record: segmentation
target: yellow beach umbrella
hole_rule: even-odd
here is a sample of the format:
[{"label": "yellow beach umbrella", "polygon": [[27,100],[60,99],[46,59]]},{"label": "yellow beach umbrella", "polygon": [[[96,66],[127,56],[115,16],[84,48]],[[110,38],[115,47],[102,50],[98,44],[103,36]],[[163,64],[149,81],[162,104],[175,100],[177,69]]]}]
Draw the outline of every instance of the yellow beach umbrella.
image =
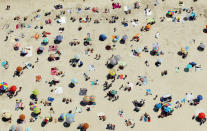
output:
[{"label": "yellow beach umbrella", "polygon": [[109,71],[109,74],[112,76],[116,75],[116,71],[112,69],[112,70]]}]

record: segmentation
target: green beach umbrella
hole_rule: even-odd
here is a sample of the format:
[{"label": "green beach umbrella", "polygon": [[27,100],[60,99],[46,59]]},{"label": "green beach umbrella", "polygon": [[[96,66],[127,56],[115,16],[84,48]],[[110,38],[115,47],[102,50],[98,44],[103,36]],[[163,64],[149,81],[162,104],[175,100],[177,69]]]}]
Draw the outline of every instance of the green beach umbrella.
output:
[{"label": "green beach umbrella", "polygon": [[48,38],[44,38],[43,41],[45,43],[49,42],[48,41]]},{"label": "green beach umbrella", "polygon": [[34,108],[33,111],[35,114],[39,114],[40,112],[40,108]]},{"label": "green beach umbrella", "polygon": [[33,90],[32,94],[33,92],[33,95],[37,96],[39,94],[39,90],[38,89],[34,89],[36,90]]},{"label": "green beach umbrella", "polygon": [[117,93],[117,91],[113,90],[111,90],[111,94],[114,95],[118,94]]}]

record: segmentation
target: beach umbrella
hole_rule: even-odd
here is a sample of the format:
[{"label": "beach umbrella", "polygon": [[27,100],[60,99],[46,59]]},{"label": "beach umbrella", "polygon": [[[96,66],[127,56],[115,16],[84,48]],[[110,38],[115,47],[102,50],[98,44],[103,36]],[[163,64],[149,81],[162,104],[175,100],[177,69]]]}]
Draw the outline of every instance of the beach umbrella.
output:
[{"label": "beach umbrella", "polygon": [[205,118],[205,113],[202,112],[198,114],[198,118],[203,119]]},{"label": "beach umbrella", "polygon": [[112,90],[109,92],[113,95],[116,95],[117,93],[117,91],[113,90]]},{"label": "beach umbrella", "polygon": [[205,49],[205,44],[201,43],[200,43],[199,47],[203,49]]},{"label": "beach umbrella", "polygon": [[64,120],[65,116],[65,114],[63,113],[58,117],[63,120]]},{"label": "beach umbrella", "polygon": [[38,114],[40,113],[40,108],[34,108],[33,111],[33,113]]},{"label": "beach umbrella", "polygon": [[154,18],[149,18],[148,20],[147,18],[147,23],[154,23],[155,22]]},{"label": "beach umbrella", "polygon": [[10,114],[12,113],[6,112],[2,114],[2,117],[6,119],[10,119],[12,115]]},{"label": "beach umbrella", "polygon": [[157,61],[161,63],[162,63],[162,59],[160,57]]},{"label": "beach umbrella", "polygon": [[167,107],[164,107],[164,111],[168,113],[169,111],[170,113],[171,109],[168,105]]},{"label": "beach umbrella", "polygon": [[48,38],[44,38],[43,41],[45,43],[47,43],[49,41]]},{"label": "beach umbrella", "polygon": [[86,130],[87,129],[89,128],[89,124],[87,123],[83,123],[82,126],[82,128]]},{"label": "beach umbrella", "polygon": [[202,95],[198,95],[197,98],[199,101],[203,100],[203,96]]},{"label": "beach umbrella", "polygon": [[116,75],[116,71],[113,69],[109,71],[109,74],[112,76]]},{"label": "beach umbrella", "polygon": [[95,102],[96,98],[95,100],[95,96],[91,95],[90,97],[90,101],[93,102]]},{"label": "beach umbrella", "polygon": [[10,87],[9,91],[11,92],[15,92],[17,89],[18,88],[14,85]]},{"label": "beach umbrella", "polygon": [[34,89],[36,90],[33,90],[33,95],[37,96],[39,94],[39,90],[38,89]]},{"label": "beach umbrella", "polygon": [[120,66],[126,66],[127,64],[125,62],[121,61],[119,63]]},{"label": "beach umbrella", "polygon": [[80,57],[80,54],[79,54],[75,55],[76,60],[77,59],[80,59],[81,55]]},{"label": "beach umbrella", "polygon": [[2,82],[1,84],[0,82],[0,90],[6,90],[8,88],[8,84],[6,82]]},{"label": "beach umbrella", "polygon": [[75,121],[74,120],[75,114],[72,114],[68,113],[64,116],[66,116],[66,121],[67,123],[71,123]]},{"label": "beach umbrella", "polygon": [[186,46],[185,49],[187,52],[189,50],[189,46]]},{"label": "beach umbrella", "polygon": [[30,107],[32,110],[36,108],[37,108],[37,104],[33,103]]},{"label": "beach umbrella", "polygon": [[1,62],[1,66],[4,67],[7,63],[8,62],[5,61]]},{"label": "beach umbrella", "polygon": [[16,127],[17,129],[16,125],[13,125],[11,126],[9,131],[16,131]]},{"label": "beach umbrella", "polygon": [[22,127],[18,125],[16,129],[16,131],[23,131],[23,128]]},{"label": "beach umbrella", "polygon": [[117,62],[121,59],[120,55],[115,55],[114,58]]},{"label": "beach umbrella", "polygon": [[110,64],[112,65],[116,65],[117,64],[117,60],[113,58],[111,59],[110,60]]},{"label": "beach umbrella", "polygon": [[138,48],[135,50],[137,53],[141,53],[142,51],[143,50]]},{"label": "beach umbrella", "polygon": [[20,120],[24,121],[25,119],[25,115],[23,114],[22,113],[19,117]]},{"label": "beach umbrella", "polygon": [[38,39],[39,38],[39,34],[36,33],[34,36],[35,39]]},{"label": "beach umbrella", "polygon": [[189,63],[187,66],[188,69],[191,69],[192,67],[191,63],[190,65]]},{"label": "beach umbrella", "polygon": [[90,42],[91,40],[90,36],[89,38],[88,36],[86,39],[87,42]]},{"label": "beach umbrella", "polygon": [[161,109],[162,105],[163,104],[159,103],[154,106],[158,109]]},{"label": "beach umbrella", "polygon": [[24,69],[20,66],[18,66],[16,69],[16,71],[20,72]]},{"label": "beach umbrella", "polygon": [[57,37],[56,35],[56,40],[61,41],[62,41],[63,37],[62,35],[58,35]]},{"label": "beach umbrella", "polygon": [[84,102],[90,102],[90,96],[84,96],[83,99]]},{"label": "beach umbrella", "polygon": [[78,83],[78,80],[74,78],[72,80],[73,85],[74,84]]},{"label": "beach umbrella", "polygon": [[106,40],[107,38],[105,34],[101,34],[99,37],[99,40],[102,41]]},{"label": "beach umbrella", "polygon": [[31,131],[31,128],[26,128],[25,131]]},{"label": "beach umbrella", "polygon": [[127,34],[126,36],[125,34],[122,38],[123,40],[127,40],[128,38]]}]

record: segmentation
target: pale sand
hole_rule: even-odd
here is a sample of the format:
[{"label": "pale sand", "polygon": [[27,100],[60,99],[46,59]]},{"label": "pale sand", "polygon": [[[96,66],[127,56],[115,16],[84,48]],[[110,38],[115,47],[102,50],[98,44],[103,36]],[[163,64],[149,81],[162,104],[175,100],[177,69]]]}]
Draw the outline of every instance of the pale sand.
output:
[{"label": "pale sand", "polygon": [[[6,95],[0,96],[0,114],[6,111],[12,112],[12,124],[5,123],[0,120],[0,129],[8,130],[11,125],[16,123],[19,114],[24,113],[26,116],[26,123],[22,124],[23,127],[31,127],[33,131],[64,131],[68,130],[75,131],[77,126],[83,122],[88,122],[90,126],[89,131],[104,131],[107,123],[115,123],[117,131],[135,130],[148,131],[154,130],[158,131],[171,131],[175,130],[180,131],[206,131],[206,123],[200,127],[198,123],[191,119],[195,109],[199,108],[207,110],[206,99],[207,94],[206,89],[206,52],[198,52],[196,49],[200,42],[207,43],[207,36],[202,31],[206,23],[207,19],[199,16],[197,20],[192,22],[180,23],[175,23],[166,21],[162,23],[159,22],[159,17],[164,16],[168,10],[179,7],[178,0],[173,1],[167,0],[163,4],[160,0],[160,5],[154,8],[151,1],[141,1],[141,9],[133,11],[131,15],[124,15],[122,7],[120,10],[111,10],[111,0],[86,0],[86,2],[78,2],[74,0],[65,0],[65,2],[57,2],[52,0],[45,0],[44,2],[40,0],[32,1],[18,0],[20,1],[8,0],[1,0],[0,9],[1,18],[0,23],[1,29],[5,23],[10,24],[10,28],[15,32],[11,34],[8,41],[4,42],[7,30],[1,30],[0,41],[0,58],[9,61],[9,70],[0,69],[0,80],[7,82],[9,86],[13,85],[22,86],[23,88],[16,98],[22,99],[26,108],[22,111],[14,111],[15,105],[15,98],[9,99]],[[44,30],[53,34],[49,36],[49,45],[53,44],[53,38],[59,34],[58,27],[65,27],[65,31],[61,34],[64,36],[63,41],[59,46],[62,53],[61,60],[54,62],[47,62],[48,52],[46,46],[44,53],[39,56],[40,62],[31,70],[25,70],[23,76],[13,78],[12,75],[18,65],[23,66],[25,62],[29,61],[33,63],[37,57],[36,52],[33,51],[33,57],[20,57],[18,52],[13,51],[12,46],[16,43],[12,40],[15,36],[19,37],[21,33],[25,33],[25,38],[20,40],[21,46],[33,46],[33,50],[40,46],[42,38],[35,40],[31,37],[36,33],[41,33],[43,30],[25,29],[20,29],[16,30],[15,26],[18,22],[12,20],[16,15],[34,17],[33,12],[40,8],[42,12],[54,10],[53,6],[59,3],[62,3],[65,9],[88,6],[92,7],[96,6],[100,8],[102,13],[104,7],[110,8],[111,14],[118,14],[120,17],[125,18],[129,21],[133,18],[139,18],[138,27],[132,27],[131,22],[128,27],[124,27],[120,24],[120,20],[115,24],[108,24],[105,20],[98,24],[88,23],[90,24],[79,24],[77,16],[73,12],[72,16],[76,16],[77,21],[73,24],[69,19],[69,14],[66,13],[67,23],[60,26],[53,21],[52,25],[48,25],[44,26]],[[61,122],[56,124],[54,122],[47,124],[43,129],[40,125],[43,119],[38,118],[36,122],[30,124],[29,120],[31,112],[28,105],[30,101],[29,97],[32,91],[36,88],[40,90],[39,100],[45,99],[49,96],[54,97],[53,107],[56,113],[52,115],[55,119],[62,113],[67,113],[70,109],[74,111],[76,106],[81,107],[79,104],[83,97],[78,95],[80,88],[88,88],[88,95],[95,95],[97,105],[88,113],[83,106],[83,113],[75,115],[75,122],[68,128],[64,128]],[[121,61],[127,62],[127,67],[122,72],[128,75],[127,80],[116,80],[111,89],[118,89],[122,82],[125,86],[128,81],[136,84],[138,75],[146,75],[149,80],[148,86],[136,87],[130,92],[119,91],[120,95],[120,99],[112,103],[105,98],[106,92],[102,91],[102,85],[106,79],[105,77],[109,71],[105,66],[105,62],[112,54],[121,54]],[[153,105],[159,102],[160,96],[167,94],[173,94],[173,101],[179,100],[185,97],[185,92],[191,92],[195,95],[202,94],[205,98],[197,107],[189,106],[187,102],[181,109],[175,109],[172,116],[161,119],[157,118],[158,114],[152,111]],[[117,27],[118,31],[115,33],[121,37],[126,34],[131,38],[135,34],[140,32],[140,27],[146,24],[144,10],[148,3],[149,7],[153,11],[153,15],[156,19],[156,23],[149,32],[143,32],[139,43],[129,41],[124,45],[117,43],[117,48],[113,52],[104,50],[105,45],[111,43],[111,37],[113,34],[113,28]],[[63,87],[65,93],[61,95],[53,95],[49,90],[55,87],[50,87],[45,82],[53,78],[50,74],[50,68],[55,66],[66,73],[65,77],[61,78],[57,87]],[[165,52],[165,56],[150,56],[149,53],[143,53],[142,57],[131,57],[131,42],[134,46],[133,49],[142,48],[147,45],[151,51],[152,45],[156,41],[160,44],[160,48]],[[190,1],[185,2],[185,8],[193,6],[197,14],[203,14],[207,3],[205,0],[200,0],[196,3]],[[91,33],[92,42],[95,52],[90,56],[85,55],[84,50],[88,48],[83,46],[82,42],[87,33]],[[203,71],[185,73],[183,69],[191,60],[203,66]],[[69,60],[77,54],[81,54],[81,59],[84,63],[83,67],[79,68],[72,68],[69,64]],[[136,99],[139,100],[142,98],[146,99],[146,103],[139,113],[134,112],[132,101]],[[186,46],[190,46],[188,58],[184,59],[177,55],[177,51]],[[99,79],[100,86],[91,86],[89,82],[85,82],[83,76],[84,71],[92,78],[88,81]],[[139,119],[144,112],[148,112],[152,119],[150,123],[140,122]],[[134,129],[125,126],[124,119],[131,118],[135,121],[136,125]],[[75,88],[68,88],[68,84],[72,78],[77,78],[79,82]],[[40,116],[44,117],[49,116],[49,107],[45,107],[40,104],[42,111]],[[72,47],[67,44],[75,38],[81,41],[80,46]],[[105,112],[107,119],[105,122],[99,121],[96,113]],[[109,37],[106,41],[100,42],[97,37],[103,32]],[[63,97],[68,97],[72,98],[73,102],[67,105],[61,102]],[[125,0],[119,3],[123,5],[130,5],[132,9],[134,0]],[[88,10],[91,18],[101,18],[107,17],[102,14],[97,15]],[[159,68],[155,67],[154,62],[159,58],[163,58],[163,63]],[[35,76],[40,74],[42,75],[43,79],[40,83],[35,83]],[[94,64],[96,69],[94,72],[88,72],[88,64]],[[121,119],[118,115],[118,109],[123,109],[125,113],[125,117]],[[153,96],[145,96],[145,89],[151,88]],[[168,75],[164,77],[160,77],[160,72],[166,69],[168,70]],[[96,53],[100,53],[102,57],[99,61],[93,59]],[[32,27],[40,24],[40,19],[31,23]],[[157,40],[153,37],[158,30],[161,37]],[[144,63],[145,59],[149,61],[150,67],[146,67]],[[7,11],[5,9],[7,4],[11,5],[11,10]],[[83,27],[82,32],[76,31],[79,25]],[[181,69],[179,73],[174,72],[178,65]],[[152,100],[157,93],[159,96],[156,101]],[[190,40],[195,39],[196,43],[191,45]],[[88,14],[83,12],[79,16],[85,16]],[[43,23],[45,19],[41,16]]]}]

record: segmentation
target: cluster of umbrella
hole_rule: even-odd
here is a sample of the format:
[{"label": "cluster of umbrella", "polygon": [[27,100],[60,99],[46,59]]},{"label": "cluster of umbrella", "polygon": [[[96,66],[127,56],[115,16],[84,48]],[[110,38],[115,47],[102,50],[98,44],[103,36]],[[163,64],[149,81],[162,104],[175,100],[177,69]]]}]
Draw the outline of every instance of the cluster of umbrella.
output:
[{"label": "cluster of umbrella", "polygon": [[10,91],[8,92],[15,93],[17,89],[18,88],[14,85],[13,85],[9,88],[7,87],[9,87],[7,83],[5,82],[1,82],[0,85],[0,91],[3,92]]},{"label": "cluster of umbrella", "polygon": [[96,99],[95,96],[91,95],[92,96],[85,96],[83,97],[83,101],[86,103],[93,102],[91,103],[95,103]]},{"label": "cluster of umbrella", "polygon": [[74,120],[75,114],[67,113],[62,113],[59,117],[60,120],[66,120],[67,123],[72,124],[70,123],[74,122]]},{"label": "cluster of umbrella", "polygon": [[154,111],[159,111],[161,108],[161,115],[167,116],[175,110],[172,108],[172,102],[171,104],[172,96],[168,94],[169,95],[165,95],[160,98],[160,100],[161,102],[157,104],[155,104],[154,109]]}]

